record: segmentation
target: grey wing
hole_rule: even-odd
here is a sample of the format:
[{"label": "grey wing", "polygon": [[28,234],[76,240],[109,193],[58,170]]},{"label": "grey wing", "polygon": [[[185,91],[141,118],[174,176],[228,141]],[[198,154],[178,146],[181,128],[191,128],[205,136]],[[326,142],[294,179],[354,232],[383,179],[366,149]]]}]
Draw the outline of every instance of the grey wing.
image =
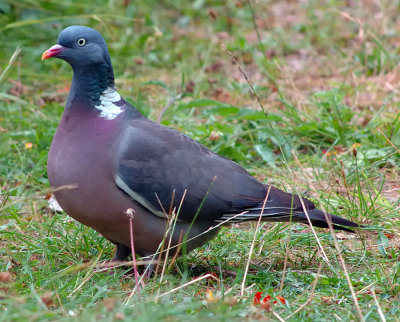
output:
[{"label": "grey wing", "polygon": [[266,187],[237,164],[214,153],[190,138],[176,131],[145,119],[131,121],[122,138],[116,181],[117,186],[154,214],[160,216],[165,216],[172,204],[177,210],[182,199],[182,204],[178,219],[190,222],[197,216],[196,220],[209,222],[220,220],[224,214],[240,212],[252,207],[256,207],[264,200],[266,193]]}]

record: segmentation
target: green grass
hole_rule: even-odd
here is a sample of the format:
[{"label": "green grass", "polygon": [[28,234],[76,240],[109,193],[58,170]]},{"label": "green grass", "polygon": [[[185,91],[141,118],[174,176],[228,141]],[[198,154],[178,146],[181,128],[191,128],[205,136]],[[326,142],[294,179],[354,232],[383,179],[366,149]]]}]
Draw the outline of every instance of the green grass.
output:
[{"label": "green grass", "polygon": [[[400,140],[398,46],[397,19],[400,7],[395,1],[366,2],[350,1],[213,1],[209,0],[127,1],[46,1],[11,0],[0,3],[0,193],[0,321],[109,320],[177,321],[282,319],[291,321],[352,320],[359,319],[339,255],[343,257],[363,318],[368,321],[382,320],[398,321],[400,315],[399,156]],[[111,258],[114,250],[112,245],[93,230],[81,225],[64,214],[53,213],[44,197],[49,188],[46,170],[47,151],[62,111],[71,78],[70,66],[60,60],[40,61],[41,53],[55,43],[59,32],[71,23],[88,25],[101,31],[109,45],[119,92],[149,118],[157,120],[166,105],[161,122],[186,133],[214,151],[241,164],[259,179],[286,189],[298,189],[327,210],[371,227],[354,235],[338,233],[340,252],[334,246],[333,236],[328,231],[316,230],[328,261],[324,261],[315,237],[307,226],[281,224],[239,225],[226,228],[211,242],[177,260],[162,279],[157,276],[147,281],[140,294],[126,302],[135,285],[133,276],[123,268],[108,272],[99,271],[98,264]],[[286,298],[286,305],[278,301],[268,311],[252,305],[255,292]],[[255,95],[223,46],[236,57],[255,90]],[[254,234],[256,239],[242,297],[242,282]],[[173,292],[177,287],[211,272],[219,279],[203,279]]]}]

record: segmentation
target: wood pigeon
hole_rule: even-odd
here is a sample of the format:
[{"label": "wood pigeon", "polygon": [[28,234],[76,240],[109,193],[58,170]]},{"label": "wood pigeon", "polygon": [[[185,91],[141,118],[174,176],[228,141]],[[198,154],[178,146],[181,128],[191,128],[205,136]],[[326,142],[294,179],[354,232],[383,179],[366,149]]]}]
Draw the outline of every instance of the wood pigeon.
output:
[{"label": "wood pigeon", "polygon": [[[134,246],[137,254],[144,256],[154,254],[165,236],[171,209],[177,214],[177,220],[167,239],[171,238],[172,253],[177,249],[176,245],[185,237],[187,251],[203,244],[215,236],[218,230],[209,228],[233,223],[258,220],[261,214],[263,221],[308,223],[306,211],[312,224],[318,227],[329,227],[326,218],[330,218],[334,228],[350,231],[347,227],[359,227],[356,223],[334,215],[325,214],[310,201],[302,197],[304,208],[299,197],[260,182],[236,163],[216,154],[184,134],[149,120],[120,96],[115,87],[113,70],[107,45],[99,31],[83,26],[71,26],[61,31],[56,44],[43,53],[42,59],[57,57],[69,63],[73,70],[73,77],[70,91],[62,117],[52,142],[48,156],[48,176],[51,186],[56,189],[54,195],[65,212],[78,221],[93,228],[117,246],[114,260],[124,260],[130,253],[130,222],[126,213],[128,209],[134,209],[133,225]],[[264,200],[268,194],[267,200],[263,208]]]}]

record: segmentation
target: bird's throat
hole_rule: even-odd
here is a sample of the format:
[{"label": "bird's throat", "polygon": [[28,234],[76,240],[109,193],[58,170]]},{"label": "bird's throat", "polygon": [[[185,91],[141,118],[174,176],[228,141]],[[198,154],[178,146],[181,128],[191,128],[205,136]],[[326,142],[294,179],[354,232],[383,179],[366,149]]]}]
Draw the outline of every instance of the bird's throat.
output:
[{"label": "bird's throat", "polygon": [[115,89],[114,84],[114,78],[112,68],[106,65],[95,65],[86,67],[74,68],[74,74],[69,95],[67,100],[66,107],[68,109],[72,109],[76,106],[86,106],[94,111],[98,113],[99,117],[107,119],[113,119],[119,115],[122,111],[121,103],[121,97]]}]

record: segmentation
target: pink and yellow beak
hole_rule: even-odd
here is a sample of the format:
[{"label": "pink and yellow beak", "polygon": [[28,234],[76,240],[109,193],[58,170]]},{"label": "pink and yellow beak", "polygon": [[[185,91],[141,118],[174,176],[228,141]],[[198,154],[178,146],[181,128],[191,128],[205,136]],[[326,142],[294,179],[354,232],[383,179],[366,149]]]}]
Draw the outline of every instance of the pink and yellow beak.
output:
[{"label": "pink and yellow beak", "polygon": [[42,60],[43,60],[56,56],[62,52],[62,51],[66,48],[60,45],[56,44],[47,50],[42,54]]}]

